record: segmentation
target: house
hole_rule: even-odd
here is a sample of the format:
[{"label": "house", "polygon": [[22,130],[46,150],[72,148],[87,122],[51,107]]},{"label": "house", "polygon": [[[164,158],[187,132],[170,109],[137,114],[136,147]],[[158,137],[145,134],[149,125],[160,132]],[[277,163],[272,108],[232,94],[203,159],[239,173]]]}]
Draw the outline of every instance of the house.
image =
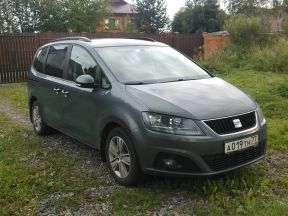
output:
[{"label": "house", "polygon": [[111,13],[110,17],[102,21],[95,31],[100,32],[112,32],[116,33],[119,32],[134,31],[135,29],[135,24],[134,26],[135,20],[135,15],[137,14],[134,9],[132,5],[123,0],[112,0],[110,9]]}]

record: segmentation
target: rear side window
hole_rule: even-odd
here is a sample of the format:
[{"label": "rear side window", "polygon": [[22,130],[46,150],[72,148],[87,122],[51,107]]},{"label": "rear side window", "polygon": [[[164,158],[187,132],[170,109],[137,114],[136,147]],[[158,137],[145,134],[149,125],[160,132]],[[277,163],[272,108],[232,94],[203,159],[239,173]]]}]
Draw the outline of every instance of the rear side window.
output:
[{"label": "rear side window", "polygon": [[68,75],[68,80],[75,81],[78,76],[86,74],[91,75],[94,79],[96,76],[96,72],[97,64],[88,52],[82,48],[78,46],[73,46],[69,62]]},{"label": "rear side window", "polygon": [[43,73],[45,61],[46,61],[46,56],[48,48],[49,47],[46,47],[42,49],[38,51],[38,52],[35,58],[34,62],[33,66],[34,64],[34,67],[38,72]]},{"label": "rear side window", "polygon": [[54,46],[50,46],[48,55],[47,60],[45,71],[46,74],[49,75],[56,77],[62,78],[63,76],[64,69],[65,65],[65,60],[68,49],[68,46],[66,45],[58,45]]}]

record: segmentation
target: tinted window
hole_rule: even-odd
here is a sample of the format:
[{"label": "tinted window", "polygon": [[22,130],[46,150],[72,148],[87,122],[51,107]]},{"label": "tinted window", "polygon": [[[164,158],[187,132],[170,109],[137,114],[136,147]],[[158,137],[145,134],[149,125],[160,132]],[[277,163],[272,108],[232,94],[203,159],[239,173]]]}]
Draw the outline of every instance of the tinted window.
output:
[{"label": "tinted window", "polygon": [[38,52],[35,58],[34,63],[34,67],[38,72],[43,73],[44,65],[46,60],[46,56],[48,48],[49,47],[46,47],[42,49],[38,51]]},{"label": "tinted window", "polygon": [[82,48],[77,46],[73,46],[70,59],[69,62],[68,76],[68,80],[70,80],[75,81],[77,77],[84,74],[88,74],[95,78],[97,65],[93,58],[91,56],[87,51]]},{"label": "tinted window", "polygon": [[63,77],[63,73],[65,65],[65,58],[68,50],[68,46],[66,45],[58,45],[56,46],[50,46],[48,55],[47,60],[46,66],[45,73],[49,75],[61,78]]}]

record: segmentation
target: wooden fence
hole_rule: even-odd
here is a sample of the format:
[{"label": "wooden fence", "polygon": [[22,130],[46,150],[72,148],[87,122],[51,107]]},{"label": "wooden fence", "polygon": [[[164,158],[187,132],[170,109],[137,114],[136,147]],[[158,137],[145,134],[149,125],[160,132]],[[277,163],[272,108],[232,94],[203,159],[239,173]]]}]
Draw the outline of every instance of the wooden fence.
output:
[{"label": "wooden fence", "polygon": [[189,56],[198,55],[202,53],[203,41],[203,37],[202,33],[196,34],[138,34],[116,33],[83,33],[79,34],[61,33],[42,33],[40,34],[28,33],[22,34],[0,34],[0,83],[26,82],[29,68],[34,55],[38,47],[54,39],[63,37],[74,36],[84,36],[90,38],[126,38],[149,37],[161,42],[165,43],[179,50]]}]

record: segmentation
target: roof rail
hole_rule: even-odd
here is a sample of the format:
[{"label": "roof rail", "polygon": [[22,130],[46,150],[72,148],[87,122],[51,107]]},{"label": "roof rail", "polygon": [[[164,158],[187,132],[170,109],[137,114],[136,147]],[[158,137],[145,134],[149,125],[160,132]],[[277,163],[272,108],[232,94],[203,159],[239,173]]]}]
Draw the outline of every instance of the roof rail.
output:
[{"label": "roof rail", "polygon": [[128,39],[144,40],[147,41],[155,42],[157,41],[149,37],[133,37]]},{"label": "roof rail", "polygon": [[92,41],[88,38],[86,37],[82,37],[75,36],[71,37],[68,37],[60,38],[50,41],[53,42],[54,42],[66,40],[80,40],[86,42],[90,42]]}]

